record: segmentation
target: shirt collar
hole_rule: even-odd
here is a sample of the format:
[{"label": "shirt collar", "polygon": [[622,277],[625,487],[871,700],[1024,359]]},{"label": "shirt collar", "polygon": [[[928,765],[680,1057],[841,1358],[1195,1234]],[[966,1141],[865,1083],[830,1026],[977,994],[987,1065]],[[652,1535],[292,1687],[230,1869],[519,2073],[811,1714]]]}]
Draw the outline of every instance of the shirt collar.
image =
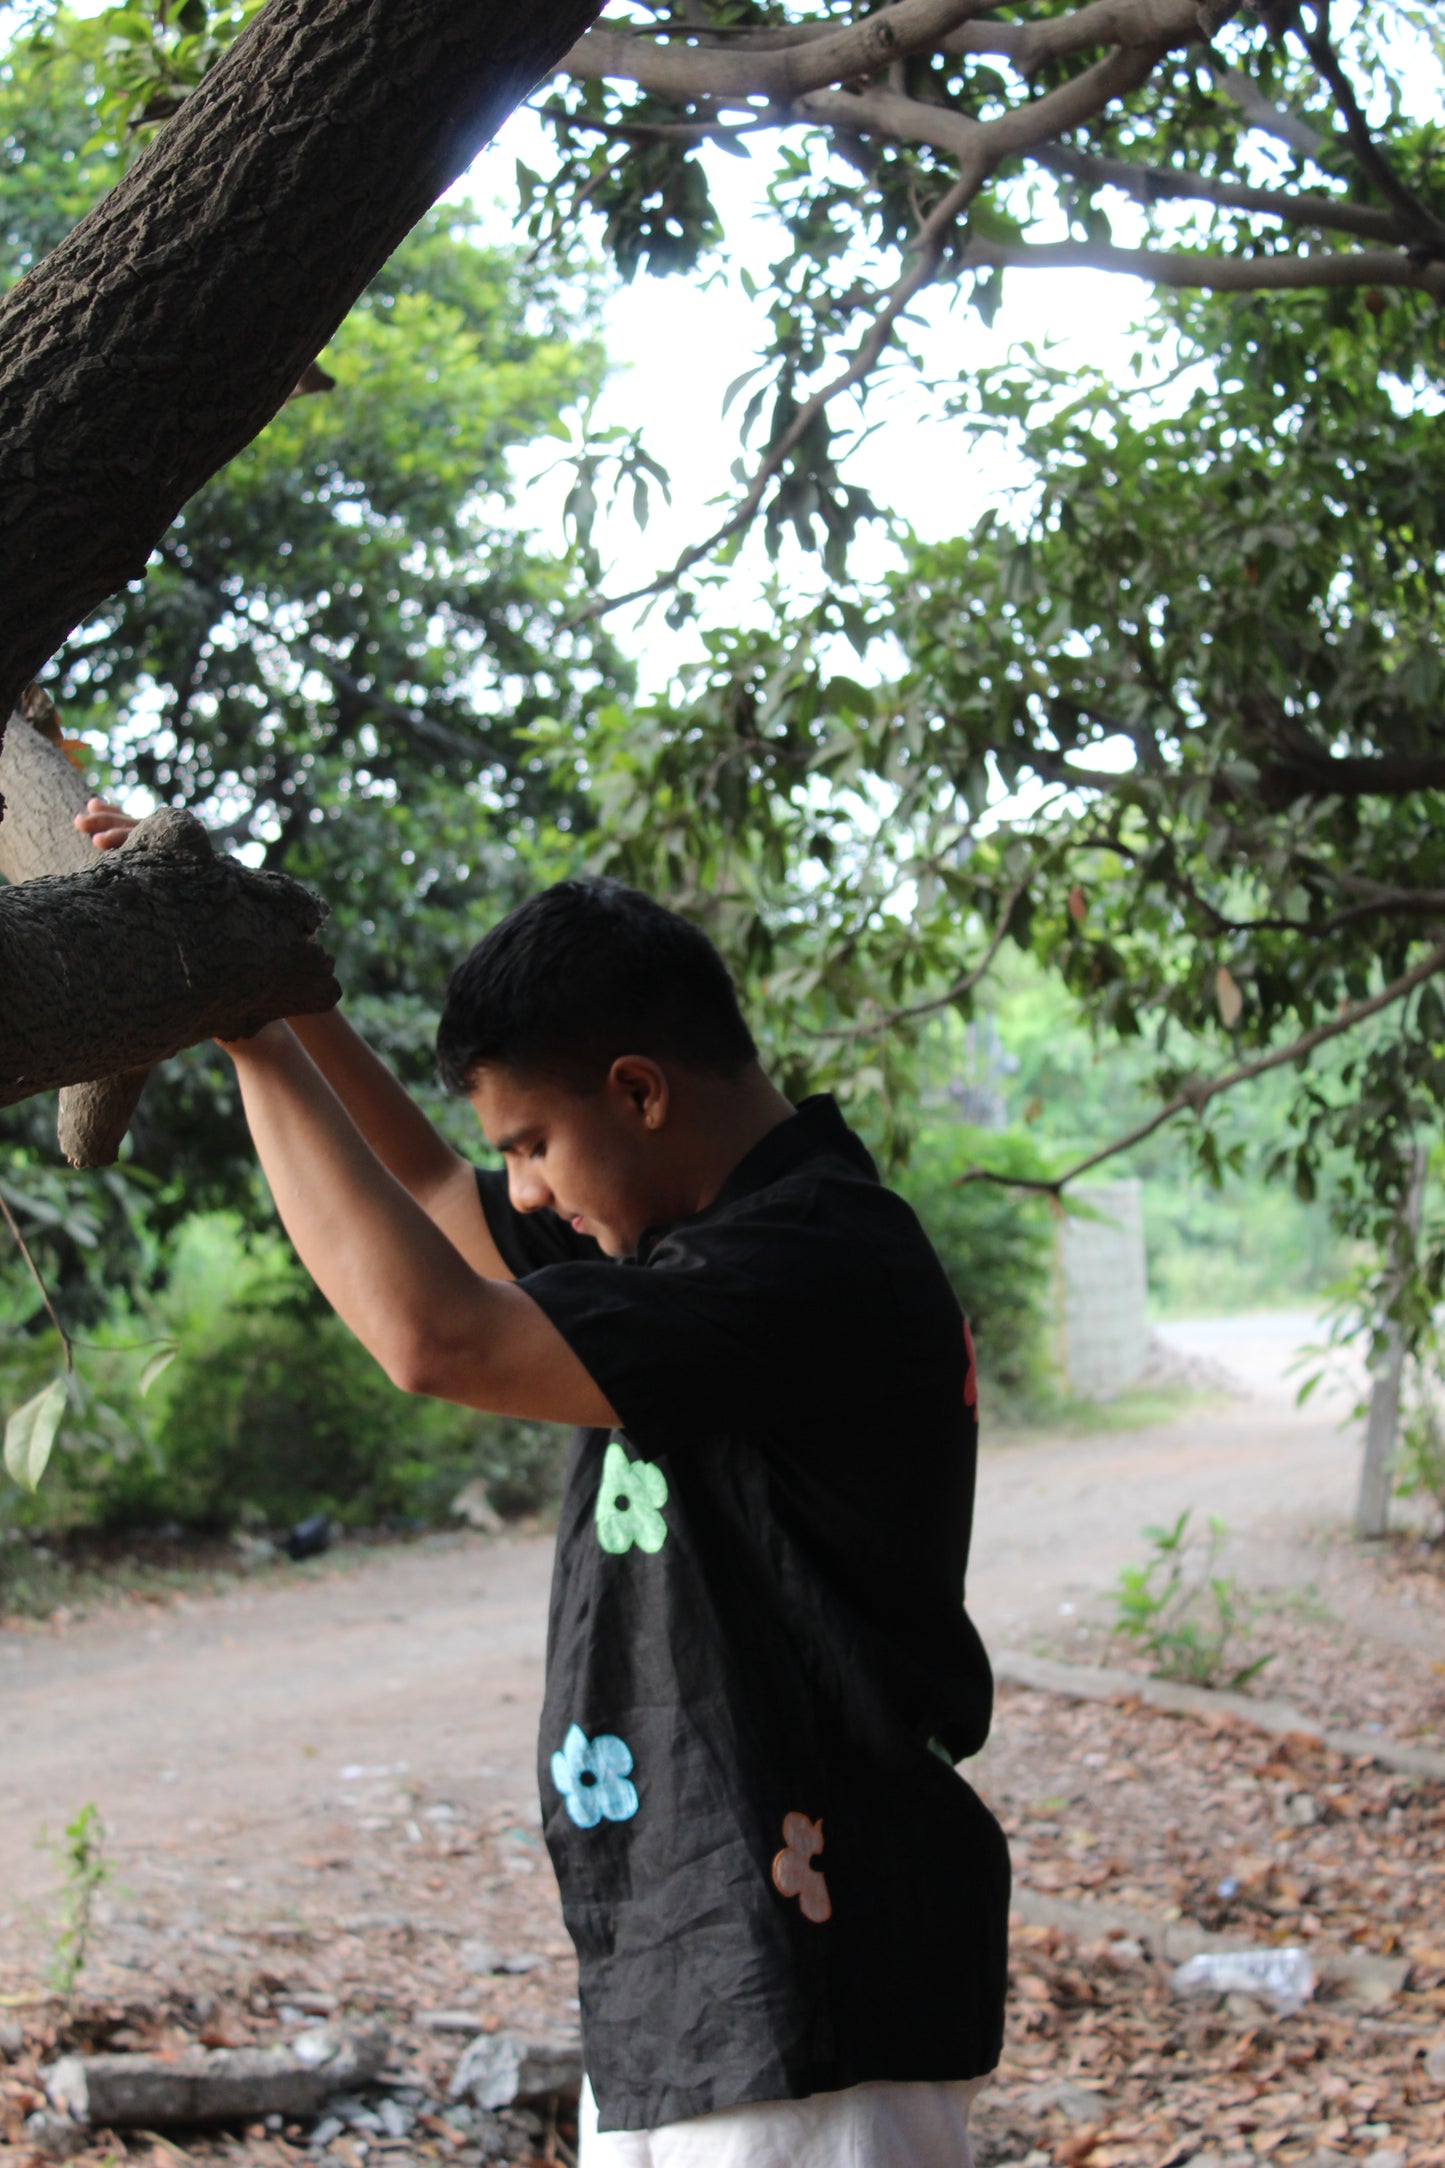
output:
[{"label": "shirt collar", "polygon": [[832,1156],[845,1158],[857,1172],[876,1182],[878,1169],[864,1146],[848,1126],[832,1094],[821,1093],[802,1100],[793,1113],[766,1132],[729,1173],[712,1204],[670,1226],[650,1227],[643,1232],[636,1261],[645,1262],[651,1249],[677,1226],[697,1225],[723,1206],[763,1189],[813,1158]]}]

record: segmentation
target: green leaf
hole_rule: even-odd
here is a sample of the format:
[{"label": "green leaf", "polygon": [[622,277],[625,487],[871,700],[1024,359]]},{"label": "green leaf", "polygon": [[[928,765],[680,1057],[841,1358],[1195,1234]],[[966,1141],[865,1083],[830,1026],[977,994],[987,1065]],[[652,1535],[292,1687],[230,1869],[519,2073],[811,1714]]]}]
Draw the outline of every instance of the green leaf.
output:
[{"label": "green leaf", "polygon": [[148,1360],[142,1371],[139,1382],[139,1391],[143,1398],[175,1359],[180,1350],[173,1344],[161,1349]]},{"label": "green leaf", "polygon": [[3,1453],[6,1468],[16,1483],[32,1493],[36,1490],[49,1459],[68,1401],[68,1383],[63,1373],[11,1415],[5,1425]]}]

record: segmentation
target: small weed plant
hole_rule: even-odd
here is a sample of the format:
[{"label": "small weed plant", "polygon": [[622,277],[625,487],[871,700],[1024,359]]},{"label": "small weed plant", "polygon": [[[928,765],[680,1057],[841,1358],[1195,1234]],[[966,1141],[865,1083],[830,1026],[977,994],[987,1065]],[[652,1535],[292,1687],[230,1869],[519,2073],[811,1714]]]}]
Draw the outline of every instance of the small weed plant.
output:
[{"label": "small weed plant", "polygon": [[1273,1660],[1272,1651],[1238,1667],[1230,1660],[1245,1620],[1245,1606],[1233,1577],[1216,1571],[1226,1532],[1223,1522],[1212,1515],[1202,1547],[1190,1537],[1191,1510],[1184,1510],[1170,1529],[1151,1525],[1142,1531],[1151,1548],[1145,1564],[1124,1568],[1114,1593],[1114,1631],[1147,1651],[1154,1675],[1203,1687],[1242,1688]]},{"label": "small weed plant", "polygon": [[65,1828],[63,1839],[55,1848],[63,1870],[62,1923],[56,1939],[50,1973],[50,1986],[69,2001],[73,1996],[88,1955],[94,1922],[95,1898],[112,1871],[105,1853],[105,1829],[97,1808],[88,1802]]}]

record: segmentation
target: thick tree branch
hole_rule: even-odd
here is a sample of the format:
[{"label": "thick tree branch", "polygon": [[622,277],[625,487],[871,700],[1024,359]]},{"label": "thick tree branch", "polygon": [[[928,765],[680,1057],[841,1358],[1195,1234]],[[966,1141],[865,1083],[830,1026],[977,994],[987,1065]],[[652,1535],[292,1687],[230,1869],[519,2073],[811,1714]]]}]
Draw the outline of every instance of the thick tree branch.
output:
[{"label": "thick tree branch", "polygon": [[939,39],[940,49],[955,55],[984,54],[1007,58],[1025,78],[1056,59],[1101,46],[1169,48],[1198,41],[1206,35],[1198,0],[1091,0],[1091,4],[1027,25],[991,22],[967,24]]},{"label": "thick tree branch", "polygon": [[0,1014],[0,1106],[112,1070],[140,1069],[211,1036],[246,1037],[277,1016],[325,1011],[339,998],[329,958],[312,939],[326,908],[298,883],[213,854],[204,832],[189,815],[164,810],[139,823],[119,849],[101,855],[81,873],[32,879],[0,892],[0,980],[7,992]]},{"label": "thick tree branch", "polygon": [[[87,872],[97,863],[94,847],[74,826],[74,816],[85,809],[90,792],[84,777],[58,745],[59,728],[53,705],[39,688],[30,688],[19,712],[11,717],[0,748],[0,786],[7,814],[0,826],[0,877],[14,885],[45,875]],[[147,1079],[147,1068],[112,1073],[109,1069],[61,1090],[56,1129],[61,1150],[72,1165],[92,1168],[114,1162]]]},{"label": "thick tree branch", "polygon": [[1375,756],[1338,756],[1303,742],[1291,746],[1282,758],[1270,761],[1261,767],[1260,790],[1265,804],[1279,808],[1303,796],[1386,797],[1408,796],[1424,790],[1445,790],[1445,754],[1398,753]]},{"label": "thick tree branch", "polygon": [[1312,1052],[1401,1000],[1445,968],[1445,942],[1432,948],[1421,962],[1370,998],[1344,1007],[1328,1022],[1313,1028],[1288,1045],[1213,1078],[1192,1080],[1136,1128],[1087,1156],[1060,1175],[1050,1179],[1017,1177],[981,1167],[971,1167],[956,1179],[962,1184],[981,1180],[1058,1197],[1066,1187],[1101,1164],[1134,1148],[1186,1109],[1198,1113],[1216,1097],[1276,1069],[1304,1061]]},{"label": "thick tree branch", "polygon": [[666,41],[605,24],[594,28],[565,56],[560,70],[575,80],[618,80],[632,82],[651,94],[681,102],[705,96],[733,96],[787,103],[812,90],[873,74],[900,58],[936,47],[947,32],[993,4],[993,0],[901,0],[852,24],[821,36],[803,37],[773,49]]}]

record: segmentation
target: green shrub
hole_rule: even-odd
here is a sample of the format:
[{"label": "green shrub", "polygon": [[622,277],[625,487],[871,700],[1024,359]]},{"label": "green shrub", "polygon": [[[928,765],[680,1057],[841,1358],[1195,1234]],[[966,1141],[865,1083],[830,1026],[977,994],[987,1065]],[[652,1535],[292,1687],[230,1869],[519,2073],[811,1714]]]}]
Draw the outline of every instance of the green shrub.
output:
[{"label": "green shrub", "polygon": [[[249,1234],[236,1214],[210,1212],[183,1221],[167,1251],[165,1280],[146,1321],[117,1312],[80,1352],[81,1409],[67,1417],[46,1478],[33,1499],[16,1494],[6,1504],[13,1525],[32,1531],[175,1524],[198,1531],[221,1532],[243,1522],[281,1528],[320,1511],[355,1527],[442,1519],[461,1485],[479,1474],[504,1515],[544,1510],[558,1496],[566,1434],[554,1427],[513,1421],[402,1393],[315,1293],[288,1244],[276,1233]],[[0,1346],[0,1393],[8,1410],[56,1370],[55,1343],[13,1338]],[[175,1357],[143,1398],[139,1384],[159,1334],[174,1341]]]},{"label": "green shrub", "polygon": [[1045,1200],[989,1182],[959,1183],[957,1176],[976,1163],[1030,1176],[1040,1170],[1030,1140],[951,1124],[926,1126],[915,1138],[908,1162],[894,1182],[919,1215],[971,1323],[990,1414],[1018,1418],[1048,1406],[1056,1390],[1049,1331],[1054,1251],[1053,1210]]}]

